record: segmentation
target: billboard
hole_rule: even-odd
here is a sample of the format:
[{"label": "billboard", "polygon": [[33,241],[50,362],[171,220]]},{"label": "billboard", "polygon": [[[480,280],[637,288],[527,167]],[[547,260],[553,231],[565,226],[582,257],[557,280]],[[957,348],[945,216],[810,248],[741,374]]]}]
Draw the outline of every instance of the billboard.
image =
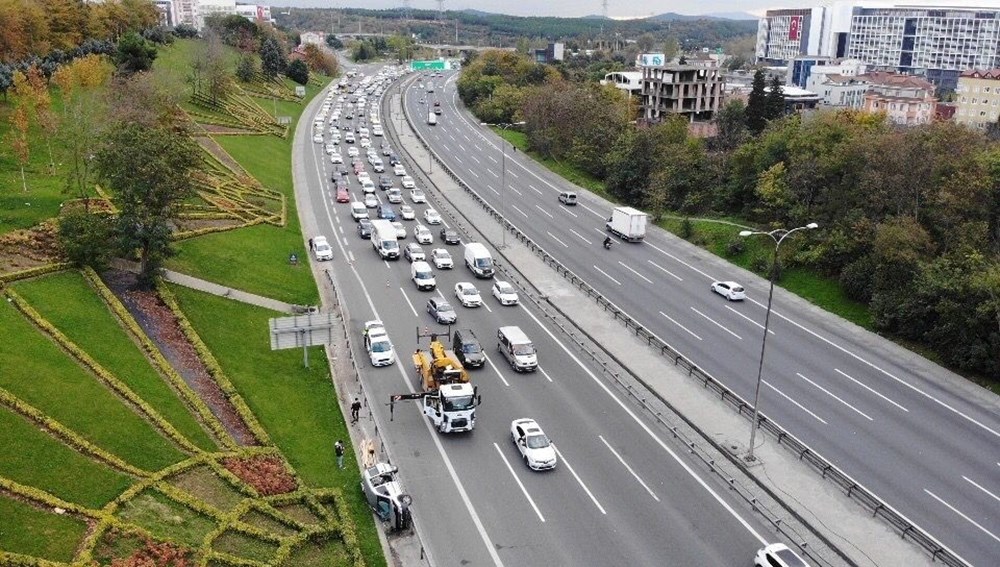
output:
[{"label": "billboard", "polygon": [[650,53],[648,54],[640,54],[637,58],[637,66],[660,66],[665,64],[666,62],[665,54],[661,53]]},{"label": "billboard", "polygon": [[789,31],[788,40],[799,40],[801,36],[801,31],[803,19],[803,16],[799,15],[800,16],[791,16],[789,27]]}]

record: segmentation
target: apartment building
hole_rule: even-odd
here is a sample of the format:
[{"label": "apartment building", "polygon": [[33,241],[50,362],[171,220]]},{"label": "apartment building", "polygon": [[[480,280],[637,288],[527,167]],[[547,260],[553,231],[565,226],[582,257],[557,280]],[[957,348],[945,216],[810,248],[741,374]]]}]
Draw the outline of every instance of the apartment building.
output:
[{"label": "apartment building", "polygon": [[935,119],[937,100],[934,96],[935,86],[928,80],[920,77],[876,71],[858,77],[869,83],[864,102],[863,110],[874,112],[884,112],[892,122],[902,125],[916,125],[929,123]]},{"label": "apartment building", "polygon": [[723,94],[721,72],[718,67],[693,65],[669,64],[663,66],[643,68],[641,99],[643,118],[648,121],[655,122],[670,114],[679,114],[687,116],[690,121],[706,121],[711,119],[720,107]]},{"label": "apartment building", "polygon": [[954,118],[956,122],[982,129],[989,124],[997,123],[1000,113],[1000,67],[988,70],[976,70],[963,72],[958,80],[958,86],[956,90],[956,97]]}]

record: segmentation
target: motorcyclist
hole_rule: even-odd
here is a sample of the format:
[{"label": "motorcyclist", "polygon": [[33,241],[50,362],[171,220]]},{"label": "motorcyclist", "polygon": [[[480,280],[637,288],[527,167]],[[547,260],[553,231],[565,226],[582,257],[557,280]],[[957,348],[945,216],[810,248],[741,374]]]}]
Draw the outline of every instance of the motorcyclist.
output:
[{"label": "motorcyclist", "polygon": [[611,237],[607,235],[603,242],[603,246],[606,248],[610,248],[612,241]]}]

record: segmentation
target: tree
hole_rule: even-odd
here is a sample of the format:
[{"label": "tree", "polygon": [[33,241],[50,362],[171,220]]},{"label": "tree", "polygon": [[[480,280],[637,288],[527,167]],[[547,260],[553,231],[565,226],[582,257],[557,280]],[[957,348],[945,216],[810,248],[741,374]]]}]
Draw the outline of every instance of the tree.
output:
[{"label": "tree", "polygon": [[771,81],[769,89],[766,96],[766,110],[765,115],[769,121],[779,118],[785,114],[785,98],[781,82],[778,76],[774,76]]},{"label": "tree", "polygon": [[716,135],[712,141],[716,150],[730,151],[735,149],[745,142],[748,137],[745,114],[746,104],[737,98],[728,102],[716,115],[714,119],[717,129]]},{"label": "tree", "polygon": [[664,53],[666,61],[672,60],[680,51],[680,45],[676,37],[670,35],[664,44]]},{"label": "tree", "polygon": [[157,54],[156,46],[136,33],[130,32],[119,40],[117,51],[114,58],[119,74],[129,75],[151,69]]},{"label": "tree", "polygon": [[333,34],[328,34],[325,39],[326,43],[331,49],[338,50],[343,49],[344,45],[342,41]]},{"label": "tree", "polygon": [[198,30],[194,27],[190,25],[186,24],[180,24],[174,28],[174,33],[177,37],[182,38],[194,38],[198,36]]},{"label": "tree", "polygon": [[401,63],[408,60],[412,59],[416,48],[414,40],[408,36],[400,34],[396,34],[389,38],[388,43],[389,48],[395,53],[397,62]]},{"label": "tree", "polygon": [[89,199],[92,186],[94,141],[101,139],[102,132],[106,116],[106,110],[101,93],[89,90],[75,95],[64,103],[65,115],[60,134],[60,140],[64,149],[64,161],[67,165],[64,175],[64,191],[76,198],[83,200],[85,212],[89,212]]},{"label": "tree", "polygon": [[256,63],[252,54],[242,54],[239,59],[236,67],[235,76],[241,81],[245,83],[249,83],[253,81],[257,73]]},{"label": "tree", "polygon": [[768,120],[767,101],[765,89],[765,78],[763,70],[758,69],[755,73],[753,78],[752,87],[745,110],[746,124],[749,131],[754,135],[759,135],[765,128]]},{"label": "tree", "polygon": [[300,59],[296,59],[290,63],[286,72],[286,76],[287,76],[298,84],[303,85],[307,84],[309,80],[309,70],[305,62]]},{"label": "tree", "polygon": [[189,137],[164,127],[146,125],[138,123],[119,122],[110,127],[95,155],[95,170],[100,181],[112,192],[114,201],[120,211],[117,220],[118,243],[123,251],[138,251],[140,265],[139,284],[145,288],[152,285],[164,260],[172,254],[170,223],[179,204],[193,192],[193,183],[189,173],[198,161],[197,149]]},{"label": "tree", "polygon": [[114,224],[112,218],[103,213],[90,213],[83,211],[74,211],[63,215],[59,219],[58,236],[66,257],[78,267],[88,266],[98,271],[106,270],[114,252]]},{"label": "tree", "polygon": [[303,58],[309,70],[313,72],[323,73],[328,76],[335,76],[339,71],[339,65],[336,57],[331,53],[314,44],[308,44],[303,49]]},{"label": "tree", "polygon": [[272,37],[268,37],[262,42],[260,51],[261,63],[261,67],[263,74],[269,78],[273,78],[284,71],[287,64],[285,56],[278,41]]}]

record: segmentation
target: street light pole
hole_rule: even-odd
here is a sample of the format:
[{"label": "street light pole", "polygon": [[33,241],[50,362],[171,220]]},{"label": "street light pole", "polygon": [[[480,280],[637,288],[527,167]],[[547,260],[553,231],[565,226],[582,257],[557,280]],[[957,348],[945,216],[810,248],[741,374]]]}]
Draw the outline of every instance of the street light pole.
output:
[{"label": "street light pole", "polygon": [[[501,235],[502,242],[499,249],[506,249],[506,228],[502,225],[506,217],[505,212],[506,175],[505,172],[505,148],[507,142],[505,136],[501,136],[501,146],[502,158],[501,163],[502,167],[500,195]],[[527,122],[521,121],[510,123],[487,123],[483,122],[479,125],[498,127],[505,133],[510,127],[515,126],[523,125]]]},{"label": "street light pole", "polygon": [[776,229],[769,232],[743,230],[738,234],[742,237],[757,235],[764,235],[770,237],[775,243],[773,257],[769,277],[769,292],[765,320],[754,400],[750,440],[748,452],[744,459],[748,462],[754,462],[756,459],[754,455],[754,444],[758,424],[760,392],[762,381],[762,372],[773,297],[774,282],[777,272],[779,248],[783,241],[792,234],[800,230],[809,230],[818,228],[818,224],[814,222],[790,230],[786,229]]}]

